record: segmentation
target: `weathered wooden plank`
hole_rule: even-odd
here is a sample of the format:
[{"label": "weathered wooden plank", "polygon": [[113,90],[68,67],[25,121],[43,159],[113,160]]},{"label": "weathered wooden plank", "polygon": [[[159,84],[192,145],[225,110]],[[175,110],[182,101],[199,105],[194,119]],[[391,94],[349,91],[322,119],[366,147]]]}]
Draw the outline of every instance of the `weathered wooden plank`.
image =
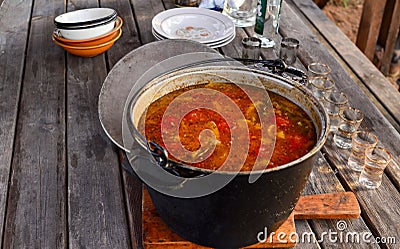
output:
[{"label": "weathered wooden plank", "polygon": [[[50,35],[54,27],[53,24],[54,14],[63,10],[64,3],[47,0],[38,0],[34,3],[32,15],[28,47],[27,51],[23,85],[12,168],[12,175],[8,201],[3,248],[63,248],[67,247],[66,217],[65,156],[66,150],[64,142],[65,126],[65,96],[64,59],[63,52],[51,43]],[[20,10],[27,7],[26,11],[19,12],[17,20],[24,20],[29,17],[30,2],[18,1],[15,7]],[[11,14],[8,19],[2,20],[9,25],[15,22],[13,10],[8,10]],[[14,50],[11,45],[7,49]],[[5,5],[12,1],[5,1]],[[15,49],[21,48],[20,44]],[[21,64],[16,66],[23,68]]]},{"label": "weathered wooden plank", "polygon": [[97,108],[97,98],[103,81],[106,75],[106,67],[103,55],[88,59],[78,58],[69,54],[67,79],[68,89],[68,118],[67,122],[68,168],[68,180],[69,222],[70,246],[75,249],[81,245],[88,248],[127,248],[130,243],[124,205],[118,158],[113,146],[104,133],[98,121]]},{"label": "weathered wooden plank", "polygon": [[321,248],[319,244],[315,241],[312,240],[302,239],[301,236],[303,236],[303,238],[308,238],[305,236],[310,236],[310,238],[317,238],[317,236],[312,230],[309,224],[306,220],[295,220],[296,232],[300,237],[299,240],[296,244],[295,249],[319,249]]},{"label": "weathered wooden plank", "polygon": [[[108,139],[100,126],[97,109],[98,96],[103,82],[107,73],[107,69],[104,55],[100,55],[93,58],[81,58],[68,54],[67,61],[67,141],[68,151],[67,155],[68,163],[68,203],[69,247],[74,248],[130,248],[130,242],[122,189],[118,157],[114,147]],[[80,8],[98,7],[98,2],[94,0],[69,2],[68,11]]]},{"label": "weathered wooden plank", "polygon": [[[119,15],[124,20],[124,24],[122,28],[123,32],[123,36],[118,41],[107,53],[107,60],[110,70],[114,65],[115,63],[127,53],[141,45],[137,28],[137,24],[132,11],[129,1],[123,1],[103,0],[100,2],[102,7],[107,7],[115,9]],[[141,222],[141,207],[142,185],[139,179],[131,175],[124,170],[122,170],[122,180],[124,195],[124,201],[127,213],[128,230],[130,235],[130,243],[132,248],[141,248],[142,243]],[[130,167],[128,162],[125,157],[124,152],[118,151],[120,164],[128,164],[127,167]]]},{"label": "weathered wooden plank", "polygon": [[134,19],[132,10],[130,4],[128,0],[117,1],[111,0],[102,0],[100,3],[102,7],[106,7],[115,9],[124,22],[122,28],[123,34],[119,40],[107,51],[109,68],[110,70],[116,62],[125,55],[132,50],[140,46],[139,36],[136,25],[136,21]]},{"label": "weathered wooden plank", "polygon": [[377,1],[373,0],[365,0],[364,2],[362,14],[356,42],[357,47],[372,61],[375,53],[376,45],[378,40],[379,32],[381,25],[382,19],[384,12],[386,0]]},{"label": "weathered wooden plank", "polygon": [[164,6],[161,0],[151,0],[147,1],[135,0],[130,0],[133,7],[134,16],[137,23],[139,29],[140,39],[143,45],[156,40],[152,33],[152,26],[151,22],[153,17],[160,12],[165,10]]},{"label": "weathered wooden plank", "polygon": [[142,199],[142,182],[137,178],[124,171],[123,174],[123,180],[126,199],[126,204],[128,212],[128,216],[130,228],[131,242],[132,248],[136,249],[143,248],[142,231],[142,213],[141,209]]},{"label": "weathered wooden plank", "polygon": [[[283,12],[281,31],[288,33],[290,32],[291,36],[301,40],[304,48],[300,53],[302,60],[307,64],[313,61],[321,61],[330,65],[333,71],[331,75],[335,81],[338,88],[344,91],[350,97],[350,104],[364,111],[366,116],[363,122],[362,127],[371,131],[378,135],[385,146],[396,155],[399,153],[397,148],[394,144],[399,142],[399,135],[387,121],[365,96],[339,64],[322,46],[316,38],[305,35],[307,32],[305,25],[300,24],[301,20],[295,21],[296,16],[290,6],[284,5],[287,11]],[[385,185],[378,191],[360,191],[353,186],[357,178],[346,169],[346,167],[340,168],[339,165],[343,165],[343,161],[337,161],[338,158],[348,155],[349,151],[340,151],[336,148],[329,149],[329,144],[332,141],[328,141],[326,146],[329,153],[329,157],[339,169],[339,175],[345,183],[346,187],[352,189],[356,194],[358,199],[363,205],[365,211],[362,216],[368,223],[369,227],[373,230],[375,235],[384,236],[392,235],[387,228],[388,224],[398,224],[399,222],[397,213],[399,209],[400,196],[390,181],[386,181]],[[398,163],[394,163],[389,166],[387,172],[391,177],[392,183],[399,187],[398,174]],[[399,231],[398,227],[394,227],[391,233],[395,236],[399,236]],[[382,207],[381,203],[384,199],[386,204]],[[378,211],[381,215],[376,215]]]},{"label": "weathered wooden plank", "polygon": [[[349,155],[349,151],[337,149],[335,145],[331,145],[334,143],[330,140],[325,147],[325,151],[336,168],[340,172],[340,176],[344,181],[342,182],[346,188],[351,189],[356,194],[363,211],[362,216],[370,228],[374,233],[375,236],[384,237],[392,237],[399,238],[400,234],[400,195],[396,188],[385,174],[383,177],[382,184],[377,190],[369,190],[364,188],[359,184],[358,180],[360,173],[351,170],[347,165],[347,159]],[[385,244],[383,248],[399,248],[394,244]]]},{"label": "weathered wooden plank", "polygon": [[0,236],[3,236],[3,231],[6,212],[7,193],[9,188],[10,176],[15,133],[17,120],[18,106],[20,95],[20,91],[23,78],[23,69],[26,47],[26,41],[28,38],[28,31],[32,1],[23,1],[22,3],[17,1],[10,1],[4,2],[0,1],[0,152]]},{"label": "weathered wooden plank", "polygon": [[[309,221],[311,224],[313,229],[318,237],[315,238],[321,240],[320,245],[326,248],[336,247],[341,248],[345,248],[351,245],[351,248],[379,248],[379,246],[375,244],[370,244],[360,240],[360,243],[350,241],[348,244],[345,240],[339,240],[335,241],[328,238],[327,237],[321,238],[321,234],[331,232],[339,234],[342,232],[342,234],[347,232],[352,233],[357,233],[357,235],[362,235],[362,233],[372,233],[365,223],[364,219],[361,218],[357,219],[346,219],[340,220],[341,224],[345,224],[346,228],[342,230],[338,228],[338,224],[339,220],[325,220]],[[319,153],[312,172],[303,194],[307,195],[327,193],[342,192],[345,190],[336,176],[337,172],[333,171],[324,157],[323,154]]]}]

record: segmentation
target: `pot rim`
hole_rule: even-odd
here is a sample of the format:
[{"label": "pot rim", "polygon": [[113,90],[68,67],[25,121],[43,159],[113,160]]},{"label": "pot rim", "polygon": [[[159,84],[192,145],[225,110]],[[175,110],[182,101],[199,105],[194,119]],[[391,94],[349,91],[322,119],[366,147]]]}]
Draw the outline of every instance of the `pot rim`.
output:
[{"label": "pot rim", "polygon": [[130,100],[127,116],[129,129],[135,140],[137,140],[138,144],[144,148],[150,153],[149,143],[142,134],[138,131],[134,125],[133,109],[138,98],[142,92],[153,86],[156,82],[165,80],[167,78],[173,77],[183,73],[207,71],[218,68],[224,70],[240,70],[258,74],[258,75],[274,78],[282,82],[301,90],[312,102],[312,104],[318,108],[316,108],[325,122],[321,122],[321,131],[319,131],[317,135],[319,137],[315,145],[308,153],[297,159],[289,163],[272,168],[252,171],[226,171],[205,169],[192,166],[169,159],[168,161],[173,162],[186,169],[207,174],[242,175],[261,174],[278,171],[291,167],[293,167],[313,156],[320,150],[327,140],[329,133],[330,121],[329,116],[322,104],[305,86],[293,80],[288,79],[278,75],[257,69],[243,66],[232,65],[224,66],[219,65],[217,66],[201,66],[184,68],[180,68],[174,71],[167,72],[153,79],[141,88],[136,96]]}]

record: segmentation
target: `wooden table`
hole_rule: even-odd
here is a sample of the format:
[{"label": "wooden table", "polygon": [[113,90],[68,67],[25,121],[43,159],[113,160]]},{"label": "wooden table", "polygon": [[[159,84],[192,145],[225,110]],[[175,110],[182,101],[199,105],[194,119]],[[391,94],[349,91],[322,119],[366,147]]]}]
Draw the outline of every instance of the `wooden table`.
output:
[{"label": "wooden table", "polygon": [[[107,73],[119,59],[133,49],[155,40],[151,33],[151,20],[155,14],[174,6],[169,0],[82,0],[78,1],[34,0],[0,0],[0,109],[0,231],[2,248],[141,248],[141,183],[135,178],[127,174],[120,166],[122,153],[111,143],[100,126],[97,111],[98,94]],[[327,240],[317,243],[299,243],[296,248],[330,248],[334,246],[341,248],[399,248],[400,238],[400,170],[399,164],[400,142],[400,96],[369,61],[322,13],[311,0],[285,0],[280,31],[281,35],[294,37],[302,41],[296,66],[302,68],[313,61],[320,61],[329,64],[333,71],[332,76],[337,86],[349,96],[351,104],[367,113],[361,129],[372,131],[378,135],[381,143],[393,153],[394,159],[385,172],[382,185],[378,190],[366,190],[359,187],[357,173],[350,171],[345,164],[349,151],[337,149],[328,141],[320,154],[303,195],[344,191],[354,191],[362,210],[361,218],[345,220],[347,226],[346,231],[360,233],[370,232],[375,237],[394,238],[398,244],[335,243]],[[66,53],[51,41],[54,17],[62,13],[76,9],[101,6],[115,8],[124,21],[122,38],[105,54],[92,58],[80,58]],[[329,231],[339,232],[336,220],[303,220],[296,222],[297,232],[314,232],[317,236]],[[234,57],[241,56],[241,38],[254,32],[250,29],[237,29],[237,36],[232,43],[220,49],[221,53]],[[269,59],[278,57],[275,49],[263,49],[262,56]]]}]

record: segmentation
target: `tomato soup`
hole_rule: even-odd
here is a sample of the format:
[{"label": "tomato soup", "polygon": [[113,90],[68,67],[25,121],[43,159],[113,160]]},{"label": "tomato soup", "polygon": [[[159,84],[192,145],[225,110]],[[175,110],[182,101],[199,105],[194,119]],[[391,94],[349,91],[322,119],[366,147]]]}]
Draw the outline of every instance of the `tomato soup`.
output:
[{"label": "tomato soup", "polygon": [[[312,120],[304,110],[289,100],[275,93],[267,91],[273,108],[267,108],[267,104],[259,101],[252,101],[264,93],[264,89],[255,86],[245,85],[238,85],[230,83],[206,83],[193,86],[189,86],[169,93],[151,103],[146,112],[139,121],[139,129],[145,136],[148,141],[153,141],[167,149],[182,146],[193,155],[202,158],[199,154],[204,153],[204,160],[196,161],[181,160],[169,154],[169,159],[184,163],[195,167],[213,170],[218,169],[226,160],[232,148],[232,137],[243,136],[243,132],[237,135],[234,130],[239,127],[245,127],[247,131],[243,140],[249,142],[247,153],[244,161],[233,162],[231,170],[235,170],[238,164],[242,164],[241,171],[251,171],[256,162],[263,164],[268,168],[276,167],[293,161],[307,154],[314,146],[317,140],[316,131]],[[229,122],[229,112],[224,104],[215,96],[201,96],[205,93],[201,91],[189,94],[183,98],[186,103],[178,103],[184,110],[185,105],[194,101],[204,101],[204,103],[186,113],[171,113],[166,111],[173,101],[184,101],[177,97],[195,89],[209,89],[217,91],[230,99],[238,109],[241,118]],[[205,130],[212,131],[214,138],[201,142],[200,133]],[[211,144],[212,153],[208,155],[208,151],[200,151],[201,144]],[[265,123],[267,126],[262,134],[262,127]],[[179,131],[173,134],[173,128]],[[270,152],[264,149],[269,148]]]}]

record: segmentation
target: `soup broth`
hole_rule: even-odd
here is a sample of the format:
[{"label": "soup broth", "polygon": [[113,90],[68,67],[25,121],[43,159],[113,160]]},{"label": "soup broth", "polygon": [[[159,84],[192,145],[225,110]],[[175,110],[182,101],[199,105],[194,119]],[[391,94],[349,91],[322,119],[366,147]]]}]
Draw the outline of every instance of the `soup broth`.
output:
[{"label": "soup broth", "polygon": [[[312,120],[304,110],[289,100],[275,93],[268,91],[273,108],[266,108],[264,103],[254,102],[247,96],[255,96],[265,94],[264,90],[254,86],[246,85],[237,86],[231,83],[207,83],[187,87],[168,93],[150,104],[147,110],[140,119],[138,128],[145,136],[148,141],[153,141],[169,150],[182,145],[185,149],[204,160],[194,162],[182,161],[169,154],[169,159],[184,163],[195,167],[213,170],[218,169],[226,160],[231,149],[233,137],[240,140],[243,133],[237,135],[234,130],[238,127],[247,127],[248,131],[243,140],[249,142],[247,153],[244,161],[233,162],[232,167],[225,170],[235,170],[238,164],[242,164],[241,171],[251,171],[258,157],[257,164],[260,163],[270,168],[276,167],[293,161],[307,154],[316,143],[317,139],[316,131]],[[193,89],[211,89],[222,93],[235,103],[240,110],[242,118],[233,121],[233,125],[228,122],[229,117],[220,115],[227,109],[215,96],[199,96],[200,92],[185,96],[185,101],[192,102],[190,98],[202,100],[213,108],[196,108],[185,114],[165,112],[172,101],[179,101],[177,97]],[[203,145],[209,143],[212,153],[208,155],[208,151],[201,151],[201,132],[207,129],[213,132],[215,138],[204,141]],[[269,125],[265,129],[267,135],[262,137],[262,127],[265,123]],[[172,129],[177,129],[178,133],[173,134]],[[264,151],[267,147],[274,151]],[[259,109],[266,111],[260,114]],[[259,122],[266,119],[267,122]],[[168,146],[164,145],[167,140]]]}]

